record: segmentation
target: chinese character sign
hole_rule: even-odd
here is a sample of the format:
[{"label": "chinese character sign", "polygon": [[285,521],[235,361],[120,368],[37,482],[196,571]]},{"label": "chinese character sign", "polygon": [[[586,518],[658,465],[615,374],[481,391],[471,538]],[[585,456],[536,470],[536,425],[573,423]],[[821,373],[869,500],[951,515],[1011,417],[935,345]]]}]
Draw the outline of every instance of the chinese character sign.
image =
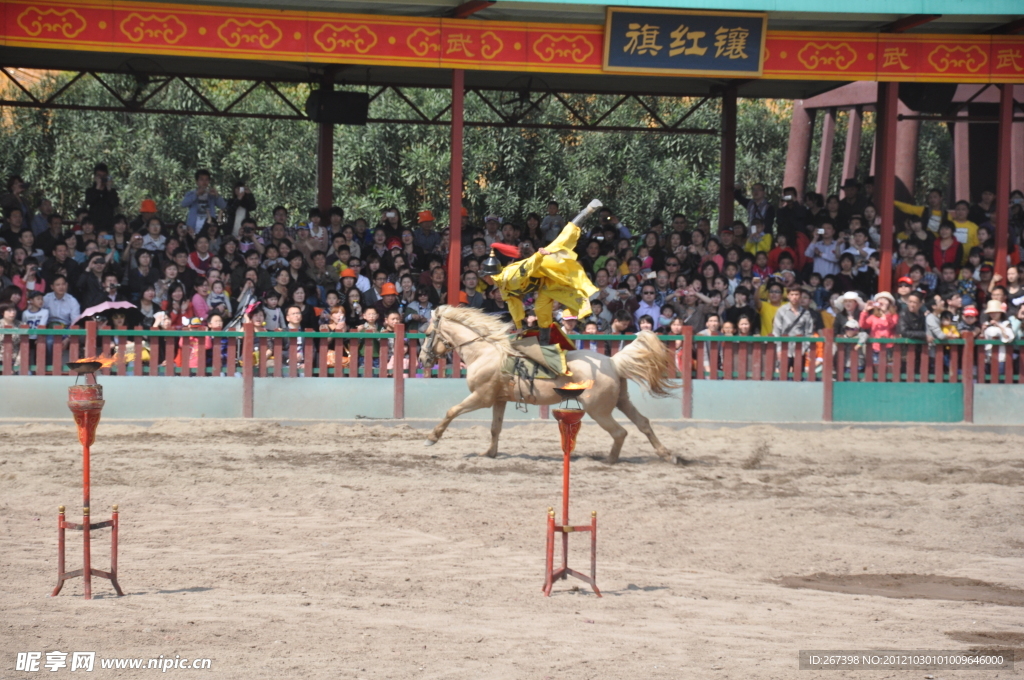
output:
[{"label": "chinese character sign", "polygon": [[639,11],[628,9],[608,8],[607,13],[605,39],[604,71],[667,73],[722,76],[762,76],[767,15],[763,13],[715,13],[688,11],[654,10]]}]

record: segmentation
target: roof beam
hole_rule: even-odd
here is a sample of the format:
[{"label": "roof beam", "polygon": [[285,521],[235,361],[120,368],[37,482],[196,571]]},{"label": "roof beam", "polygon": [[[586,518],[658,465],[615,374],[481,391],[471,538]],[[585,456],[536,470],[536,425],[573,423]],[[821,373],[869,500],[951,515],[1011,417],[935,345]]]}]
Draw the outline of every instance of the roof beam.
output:
[{"label": "roof beam", "polygon": [[995,28],[989,33],[999,35],[1014,34],[1024,32],[1024,18],[1022,18]]},{"label": "roof beam", "polygon": [[452,17],[460,19],[464,19],[475,13],[487,8],[495,4],[497,0],[467,0],[452,10]]},{"label": "roof beam", "polygon": [[930,22],[942,16],[939,14],[916,14],[906,16],[886,25],[878,30],[882,33],[903,33],[916,27]]}]

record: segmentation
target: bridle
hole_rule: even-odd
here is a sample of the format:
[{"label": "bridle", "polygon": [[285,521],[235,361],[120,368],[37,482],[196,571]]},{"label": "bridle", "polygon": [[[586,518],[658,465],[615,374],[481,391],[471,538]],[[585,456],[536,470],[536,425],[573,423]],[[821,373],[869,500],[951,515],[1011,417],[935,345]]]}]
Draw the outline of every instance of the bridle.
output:
[{"label": "bridle", "polygon": [[444,336],[438,337],[442,319],[441,317],[437,317],[434,323],[432,332],[427,336],[425,345],[423,349],[423,353],[425,361],[421,362],[426,366],[431,366],[437,362],[438,354],[434,349],[435,345],[439,340],[443,347],[441,354],[445,355],[464,346],[485,339],[480,335],[465,342],[456,344],[451,342]]}]

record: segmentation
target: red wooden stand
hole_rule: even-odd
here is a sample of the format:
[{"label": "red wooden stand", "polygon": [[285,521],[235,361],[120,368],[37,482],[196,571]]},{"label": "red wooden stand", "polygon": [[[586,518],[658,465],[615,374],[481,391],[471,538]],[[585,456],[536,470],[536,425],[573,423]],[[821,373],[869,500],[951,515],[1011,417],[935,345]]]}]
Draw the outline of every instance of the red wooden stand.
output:
[{"label": "red wooden stand", "polygon": [[[596,547],[597,513],[592,511],[590,525],[571,525],[569,521],[569,498],[570,456],[575,447],[577,435],[581,427],[584,413],[583,409],[554,409],[550,412],[558,423],[564,459],[563,464],[562,517],[561,524],[555,524],[555,513],[553,508],[548,508],[545,582],[542,590],[545,596],[550,596],[552,587],[554,581],[572,576],[590,585],[597,596],[602,597],[596,583]],[[590,572],[589,576],[568,567],[568,535],[575,532],[590,532],[591,558]],[[558,570],[554,570],[554,545],[556,532],[561,533],[562,539],[562,565]]]},{"label": "red wooden stand", "polygon": [[[90,373],[86,377],[87,384],[69,387],[69,398],[68,405],[74,416],[83,450],[83,522],[78,524],[65,521],[65,506],[59,506],[58,530],[58,581],[50,596],[59,594],[66,580],[82,575],[84,583],[84,599],[92,599],[91,576],[110,579],[118,596],[124,595],[117,580],[118,507],[113,505],[112,519],[97,523],[90,523],[90,447],[94,443],[96,430],[104,403],[101,385],[96,384],[94,374]],[[112,528],[111,567],[109,573],[91,567],[91,529]],[[83,531],[83,568],[67,572],[65,568],[65,533],[67,529]]]}]

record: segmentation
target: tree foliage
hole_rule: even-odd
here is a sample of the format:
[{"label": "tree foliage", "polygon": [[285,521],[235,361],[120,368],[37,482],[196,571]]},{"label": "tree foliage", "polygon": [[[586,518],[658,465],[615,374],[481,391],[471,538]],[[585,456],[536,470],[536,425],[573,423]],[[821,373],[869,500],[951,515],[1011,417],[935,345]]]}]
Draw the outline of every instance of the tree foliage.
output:
[{"label": "tree foliage", "polygon": [[[13,108],[0,128],[0,162],[6,174],[19,173],[32,183],[36,199],[45,194],[65,215],[81,205],[94,163],[107,162],[126,211],[134,212],[143,198],[154,198],[167,219],[184,215],[178,204],[198,167],[210,168],[222,193],[235,181],[248,185],[258,200],[257,218],[264,222],[277,203],[299,212],[315,203],[317,126],[305,121]],[[541,212],[549,199],[559,200],[569,212],[596,196],[613,207],[627,224],[639,226],[676,212],[716,219],[718,197],[719,136],[629,132],[589,132],[467,126],[464,139],[464,203],[477,220],[491,212],[518,221],[531,211]],[[363,127],[335,127],[334,201],[350,216],[375,217],[384,206],[395,205],[407,215],[421,209],[432,209],[442,223],[447,222],[450,161],[450,131],[446,125],[373,124]],[[778,191],[784,170],[790,111],[789,102],[770,100],[739,100],[737,180],[748,184],[763,180]],[[187,111],[202,111],[204,97],[220,105],[233,101],[250,84],[236,81],[189,81],[194,87],[172,84],[153,96],[148,106]],[[446,121],[450,95],[444,90],[406,89],[407,102],[389,90],[372,102],[371,117],[408,118],[411,105]],[[604,121],[610,125],[654,125],[653,111],[661,120],[675,121],[691,108],[696,99],[645,98],[646,109],[632,102],[619,107]],[[949,152],[941,133],[922,125],[922,168],[927,169],[918,186],[941,185]],[[523,121],[565,124],[573,119],[562,107],[527,105],[541,97],[535,92],[529,100],[501,102],[513,110],[520,106]],[[99,83],[85,79],[71,86],[61,101],[93,105],[117,105],[109,91]],[[234,110],[286,114],[289,110],[276,93],[259,88]],[[577,112],[605,112],[617,97],[571,94],[565,98]],[[719,128],[719,103],[712,99],[685,121],[690,128]],[[125,97],[144,95],[156,86],[129,76],[104,76]],[[466,98],[467,120],[498,120],[487,104],[470,91]],[[32,85],[42,95],[66,84],[71,74],[55,73]],[[309,86],[297,85],[279,87],[285,98],[301,109]],[[868,116],[862,144],[869,156],[873,125]],[[842,136],[837,135],[837,155],[840,160]],[[839,167],[833,167],[833,181],[838,183]]]}]

